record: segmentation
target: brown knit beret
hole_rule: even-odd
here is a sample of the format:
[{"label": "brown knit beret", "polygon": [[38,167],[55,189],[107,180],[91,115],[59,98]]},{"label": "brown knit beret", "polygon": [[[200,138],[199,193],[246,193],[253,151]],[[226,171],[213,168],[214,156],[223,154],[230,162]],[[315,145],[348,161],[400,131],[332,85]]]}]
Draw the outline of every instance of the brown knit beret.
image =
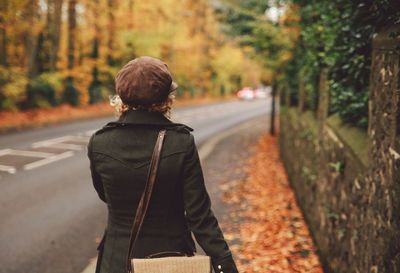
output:
[{"label": "brown knit beret", "polygon": [[146,56],[143,56],[132,60],[121,69],[116,76],[115,82],[116,92],[124,103],[132,106],[136,106],[140,105],[145,106],[165,101],[168,97],[169,93],[175,90],[179,86],[174,82],[172,81],[172,77],[165,63],[158,59]]}]

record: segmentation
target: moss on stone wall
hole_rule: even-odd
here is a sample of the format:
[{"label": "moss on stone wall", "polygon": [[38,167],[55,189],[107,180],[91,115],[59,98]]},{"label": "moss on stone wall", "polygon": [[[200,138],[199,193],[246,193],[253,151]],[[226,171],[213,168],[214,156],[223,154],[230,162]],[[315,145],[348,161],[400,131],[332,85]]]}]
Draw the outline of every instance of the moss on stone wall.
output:
[{"label": "moss on stone wall", "polygon": [[331,129],[333,129],[340,139],[349,146],[350,149],[357,159],[360,160],[364,167],[367,166],[368,156],[368,148],[367,150],[368,142],[368,138],[367,133],[365,130],[355,127],[353,127],[348,124],[344,124],[341,120],[338,114],[336,114],[331,116],[327,119],[327,123]]},{"label": "moss on stone wall", "polygon": [[313,237],[319,249],[319,253],[326,272],[346,273],[351,272],[399,272],[386,270],[394,266],[387,263],[396,256],[396,237],[399,232],[389,226],[397,227],[399,220],[393,219],[395,213],[393,210],[397,205],[390,203],[390,208],[387,202],[391,202],[390,185],[378,185],[372,179],[371,173],[381,173],[378,168],[372,170],[364,165],[367,147],[367,134],[360,130],[343,126],[336,121],[336,117],[330,117],[328,123],[321,135],[318,135],[318,120],[312,112],[305,112],[299,115],[296,107],[285,108],[285,114],[281,116],[281,126],[280,141],[281,157],[284,163],[299,204],[303,211]]}]

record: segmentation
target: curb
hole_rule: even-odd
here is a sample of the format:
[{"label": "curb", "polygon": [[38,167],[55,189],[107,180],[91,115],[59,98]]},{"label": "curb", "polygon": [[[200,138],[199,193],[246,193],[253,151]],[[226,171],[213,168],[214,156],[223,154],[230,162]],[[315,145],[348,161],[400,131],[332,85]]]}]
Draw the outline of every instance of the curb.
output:
[{"label": "curb", "polygon": [[200,160],[203,161],[212,153],[215,148],[216,145],[225,138],[229,137],[229,136],[249,128],[253,126],[252,123],[252,119],[250,119],[227,130],[214,136],[208,140],[200,147],[198,152],[199,154]]}]

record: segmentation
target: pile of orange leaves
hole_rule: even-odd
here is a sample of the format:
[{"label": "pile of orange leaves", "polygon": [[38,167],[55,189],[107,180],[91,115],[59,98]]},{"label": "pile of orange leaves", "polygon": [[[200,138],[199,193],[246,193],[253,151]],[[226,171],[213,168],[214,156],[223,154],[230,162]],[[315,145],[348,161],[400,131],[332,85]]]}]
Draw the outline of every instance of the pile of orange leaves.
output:
[{"label": "pile of orange leaves", "polygon": [[234,255],[240,272],[250,273],[255,272],[308,272],[312,273],[323,272],[307,227],[305,223],[300,210],[296,203],[295,195],[289,184],[283,165],[279,158],[279,153],[277,141],[277,137],[265,136],[260,139],[254,156],[248,160],[246,168],[247,172],[247,179],[238,183],[227,183],[222,185],[223,189],[230,188],[225,194],[224,201],[239,209],[233,213],[239,220],[237,225],[230,225],[231,229],[226,232],[226,239],[231,242],[231,248]]}]

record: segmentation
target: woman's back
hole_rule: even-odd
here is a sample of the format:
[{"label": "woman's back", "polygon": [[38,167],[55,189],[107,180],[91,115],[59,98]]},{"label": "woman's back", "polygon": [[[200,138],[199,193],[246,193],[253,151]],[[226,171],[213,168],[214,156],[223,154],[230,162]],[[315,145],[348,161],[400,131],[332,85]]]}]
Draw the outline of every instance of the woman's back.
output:
[{"label": "woman's back", "polygon": [[91,161],[94,168],[93,172],[99,176],[94,182],[101,198],[107,200],[108,213],[107,239],[104,250],[102,268],[116,268],[118,264],[124,266],[120,259],[107,266],[106,260],[113,260],[117,257],[125,257],[128,247],[130,233],[137,206],[143,191],[154,145],[159,130],[164,127],[169,128],[166,135],[156,182],[140,236],[134,253],[134,257],[144,257],[150,254],[169,250],[180,251],[191,255],[194,251],[193,242],[187,228],[184,213],[182,174],[185,155],[190,150],[191,138],[188,129],[180,125],[175,125],[160,114],[155,112],[151,113],[138,111],[132,111],[124,115],[125,120],[101,130],[92,137],[89,148]]},{"label": "woman's back", "polygon": [[220,273],[236,273],[237,270],[228,246],[224,239],[216,219],[211,210],[211,202],[205,187],[199,159],[193,137],[190,133],[191,129],[184,125],[174,123],[165,117],[170,109],[173,100],[171,93],[178,86],[173,81],[165,63],[151,57],[140,57],[129,62],[116,76],[116,90],[119,96],[113,102],[122,113],[118,121],[110,123],[93,135],[88,146],[88,154],[90,161],[93,184],[101,200],[107,203],[108,211],[108,222],[105,234],[99,248],[98,263],[96,273],[124,273],[131,230],[137,207],[145,186],[150,161],[158,133],[162,129],[167,129],[154,188],[144,222],[134,249],[133,257],[142,258],[151,254],[167,251],[177,251],[192,255],[195,249],[191,231],[207,255],[211,256],[214,269]]}]

